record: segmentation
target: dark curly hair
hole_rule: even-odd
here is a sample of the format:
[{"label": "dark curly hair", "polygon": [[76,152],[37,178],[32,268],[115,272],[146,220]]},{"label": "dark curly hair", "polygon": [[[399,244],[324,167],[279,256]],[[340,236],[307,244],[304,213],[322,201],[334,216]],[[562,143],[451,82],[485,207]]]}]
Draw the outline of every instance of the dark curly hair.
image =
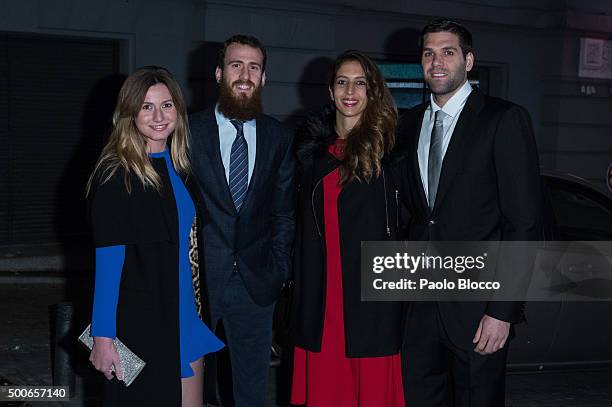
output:
[{"label": "dark curly hair", "polygon": [[395,143],[395,135],[398,119],[398,113],[393,99],[386,85],[382,74],[376,64],[365,54],[356,50],[347,50],[337,57],[333,64],[328,84],[333,89],[337,73],[343,63],[351,61],[357,61],[363,69],[367,82],[366,87],[367,105],[358,123],[351,129],[347,135],[344,154],[339,167],[340,175],[340,185],[345,185],[354,179],[370,182],[372,178],[380,176],[382,159],[393,147]]}]

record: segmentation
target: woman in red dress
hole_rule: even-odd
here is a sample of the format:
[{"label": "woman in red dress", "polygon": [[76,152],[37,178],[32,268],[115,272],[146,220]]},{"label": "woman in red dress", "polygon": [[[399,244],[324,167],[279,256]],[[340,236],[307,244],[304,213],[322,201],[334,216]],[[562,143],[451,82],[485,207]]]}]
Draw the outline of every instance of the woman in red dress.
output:
[{"label": "woman in red dress", "polygon": [[404,407],[399,351],[401,342],[403,307],[401,303],[387,302],[362,302],[360,298],[360,257],[361,241],[397,240],[400,226],[397,184],[388,156],[394,144],[397,121],[397,111],[379,70],[369,57],[357,51],[346,51],[335,60],[329,83],[329,91],[333,104],[317,115],[309,117],[298,133],[298,166],[296,176],[298,185],[297,232],[294,261],[294,286],[290,324],[290,333],[295,343],[291,404],[305,404],[309,407]]}]

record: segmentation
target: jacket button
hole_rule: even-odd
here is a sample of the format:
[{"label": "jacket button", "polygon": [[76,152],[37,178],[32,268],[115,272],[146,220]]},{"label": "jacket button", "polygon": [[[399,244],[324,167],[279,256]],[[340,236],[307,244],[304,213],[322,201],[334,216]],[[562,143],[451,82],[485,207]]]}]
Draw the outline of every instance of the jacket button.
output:
[{"label": "jacket button", "polygon": [[436,221],[434,220],[430,220],[429,223],[431,225],[435,225],[436,223]]}]

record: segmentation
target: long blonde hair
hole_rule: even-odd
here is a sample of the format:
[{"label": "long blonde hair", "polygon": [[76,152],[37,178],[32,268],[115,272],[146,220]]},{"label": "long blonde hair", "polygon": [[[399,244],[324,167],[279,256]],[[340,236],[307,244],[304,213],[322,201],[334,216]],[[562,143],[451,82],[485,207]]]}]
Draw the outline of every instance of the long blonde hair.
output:
[{"label": "long blonde hair", "polygon": [[354,50],[348,50],[338,56],[334,62],[329,79],[329,88],[333,89],[337,73],[343,63],[351,61],[357,61],[363,69],[367,83],[366,87],[367,105],[359,121],[347,134],[344,155],[339,166],[340,178],[340,185],[345,185],[354,179],[370,182],[372,178],[380,176],[382,158],[391,151],[395,143],[395,135],[398,119],[398,114],[393,98],[385,84],[384,77],[375,63],[364,53]]},{"label": "long blonde hair", "polygon": [[163,84],[168,88],[177,112],[177,120],[176,127],[170,138],[170,151],[173,164],[178,173],[186,174],[190,172],[189,153],[189,132],[186,107],[180,87],[172,74],[164,68],[155,66],[147,66],[137,70],[126,79],[120,90],[117,103],[113,115],[113,128],[108,141],[103,150],[89,178],[86,190],[89,196],[94,182],[103,183],[109,180],[118,170],[122,168],[126,190],[131,193],[130,180],[130,174],[134,174],[145,188],[150,187],[159,191],[161,184],[161,179],[153,167],[146,150],[146,140],[136,127],[135,120],[142,107],[146,94],[151,86],[158,84]]}]

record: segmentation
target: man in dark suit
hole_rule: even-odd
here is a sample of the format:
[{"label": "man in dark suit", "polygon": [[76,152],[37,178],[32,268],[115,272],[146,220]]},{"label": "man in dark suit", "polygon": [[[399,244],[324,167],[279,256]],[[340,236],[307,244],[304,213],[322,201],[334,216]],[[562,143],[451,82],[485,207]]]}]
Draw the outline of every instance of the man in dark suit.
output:
[{"label": "man in dark suit", "polygon": [[[409,240],[455,241],[511,240],[516,241],[538,240],[540,236],[540,193],[538,157],[529,115],[523,108],[507,101],[486,96],[467,82],[467,75],[474,63],[471,33],[457,22],[439,19],[433,21],[424,28],[421,35],[421,61],[425,80],[431,91],[431,101],[414,108],[405,115],[401,143],[408,166],[406,197],[411,213]],[[430,302],[414,303],[407,318],[404,344],[402,350],[406,405],[422,407],[445,406],[503,407],[505,392],[505,366],[511,325],[522,320],[522,302]],[[528,268],[515,273],[529,272]]]},{"label": "man in dark suit", "polygon": [[267,406],[267,383],[272,335],[272,316],[275,302],[288,275],[290,252],[294,231],[293,186],[294,163],[291,134],[276,120],[262,113],[261,90],[265,83],[266,52],[260,41],[252,36],[235,35],[224,42],[215,75],[220,87],[218,103],[210,110],[194,114],[190,118],[192,168],[204,198],[204,209],[198,214],[201,220],[204,249],[203,260],[211,323],[213,327],[222,319],[229,350],[232,370],[234,401],[237,406]]}]

